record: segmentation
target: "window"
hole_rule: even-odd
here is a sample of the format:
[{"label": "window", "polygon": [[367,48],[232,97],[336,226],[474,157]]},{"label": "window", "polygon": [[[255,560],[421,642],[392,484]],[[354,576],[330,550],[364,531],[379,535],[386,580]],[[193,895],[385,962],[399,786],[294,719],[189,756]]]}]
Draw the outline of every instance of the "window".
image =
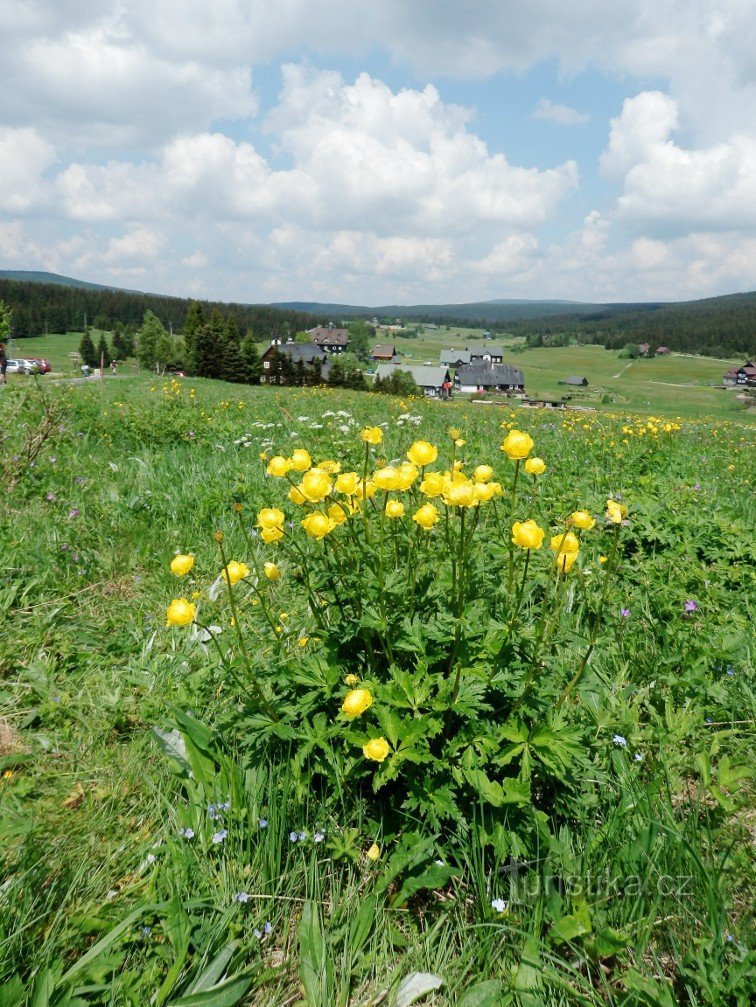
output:
[{"label": "window", "polygon": [[270,367],[270,361],[267,361],[267,360],[263,362],[263,365],[264,369],[269,369]]}]

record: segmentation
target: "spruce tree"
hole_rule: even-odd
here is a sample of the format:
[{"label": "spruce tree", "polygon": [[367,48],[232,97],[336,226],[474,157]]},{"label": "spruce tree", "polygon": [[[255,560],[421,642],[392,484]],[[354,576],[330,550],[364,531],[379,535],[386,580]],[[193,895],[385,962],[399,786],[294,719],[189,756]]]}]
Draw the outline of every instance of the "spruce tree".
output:
[{"label": "spruce tree", "polygon": [[79,353],[83,364],[93,368],[98,367],[98,354],[88,330],[86,328],[79,345]]},{"label": "spruce tree", "polygon": [[240,345],[240,350],[244,371],[244,379],[247,383],[258,384],[262,368],[260,356],[258,347],[254,340],[252,333],[248,333],[242,341]]},{"label": "spruce tree", "polygon": [[183,335],[186,352],[186,363],[189,373],[193,374],[197,373],[195,366],[195,350],[197,335],[206,324],[206,320],[203,305],[199,302],[194,301],[189,304],[183,328]]},{"label": "spruce tree", "polygon": [[104,332],[101,332],[96,352],[97,358],[97,362],[96,366],[100,366],[102,361],[102,366],[109,367],[111,360],[111,355]]},{"label": "spruce tree", "polygon": [[234,317],[229,317],[226,321],[225,331],[223,335],[219,377],[223,380],[236,383],[243,383],[245,379],[245,367],[240,351],[238,329]]}]

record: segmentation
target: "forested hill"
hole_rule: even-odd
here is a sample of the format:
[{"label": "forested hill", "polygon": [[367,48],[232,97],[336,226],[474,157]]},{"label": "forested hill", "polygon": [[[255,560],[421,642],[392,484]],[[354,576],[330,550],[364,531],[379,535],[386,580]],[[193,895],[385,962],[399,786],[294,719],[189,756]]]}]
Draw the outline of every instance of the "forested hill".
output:
[{"label": "forested hill", "polygon": [[600,343],[610,348],[618,348],[630,343],[648,343],[655,347],[662,345],[674,350],[718,357],[756,356],[756,291],[686,302],[652,305],[608,305],[602,310],[578,313],[567,313],[539,319],[522,319],[508,323],[507,330],[513,333],[528,336],[547,336],[558,333],[569,333],[582,342]]},{"label": "forested hill", "polygon": [[[0,296],[13,310],[12,322],[14,338],[24,338],[48,332],[81,331],[86,319],[88,326],[111,331],[116,322],[120,322],[128,329],[135,329],[141,325],[146,310],[151,310],[166,327],[178,332],[182,330],[186,313],[191,300],[94,286],[70,286],[57,280],[51,283],[28,280],[5,279],[0,273]],[[241,337],[250,331],[260,343],[318,325],[324,320],[319,316],[262,305],[227,304],[220,302],[203,302],[207,315],[216,309],[235,318]]]}]

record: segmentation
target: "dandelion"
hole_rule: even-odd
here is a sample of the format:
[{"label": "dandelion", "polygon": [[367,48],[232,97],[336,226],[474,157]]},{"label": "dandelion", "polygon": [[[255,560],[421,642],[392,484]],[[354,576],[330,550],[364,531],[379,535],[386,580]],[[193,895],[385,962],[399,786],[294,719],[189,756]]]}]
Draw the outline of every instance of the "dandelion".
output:
[{"label": "dandelion", "polygon": [[615,734],[612,740],[615,745],[619,747],[623,748],[627,747],[627,742],[626,738],[619,734]]}]

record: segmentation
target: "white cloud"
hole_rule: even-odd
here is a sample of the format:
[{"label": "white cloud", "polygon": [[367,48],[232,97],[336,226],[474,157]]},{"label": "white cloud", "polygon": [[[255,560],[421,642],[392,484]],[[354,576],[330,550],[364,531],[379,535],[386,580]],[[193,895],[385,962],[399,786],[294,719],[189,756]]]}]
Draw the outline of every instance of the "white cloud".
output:
[{"label": "white cloud", "polygon": [[561,125],[575,125],[584,124],[590,121],[590,114],[582,113],[572,107],[553,102],[546,98],[541,98],[537,104],[532,114],[533,118],[546,120]]},{"label": "white cloud", "polygon": [[55,162],[55,152],[52,146],[32,128],[13,129],[0,127],[0,209],[9,212],[25,212],[44,202],[47,185],[42,175]]}]

